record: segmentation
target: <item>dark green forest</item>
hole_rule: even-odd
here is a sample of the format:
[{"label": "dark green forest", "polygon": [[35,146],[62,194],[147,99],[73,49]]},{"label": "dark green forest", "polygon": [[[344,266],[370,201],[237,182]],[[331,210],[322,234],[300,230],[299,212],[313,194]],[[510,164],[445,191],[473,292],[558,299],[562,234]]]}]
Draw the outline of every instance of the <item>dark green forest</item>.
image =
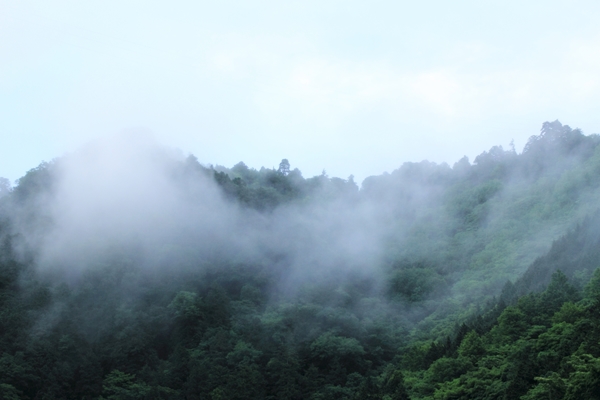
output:
[{"label": "dark green forest", "polygon": [[0,179],[0,399],[600,399],[600,135],[589,135],[556,121],[545,123],[520,152],[496,146],[469,161],[466,157],[451,165],[430,162],[406,163],[390,173],[366,178],[359,187],[351,175],[347,180],[322,174],[308,179],[285,158],[274,168],[253,169],[241,162],[231,167],[203,165],[196,159],[147,142],[117,143],[112,150],[90,148],[38,165],[14,184]]}]

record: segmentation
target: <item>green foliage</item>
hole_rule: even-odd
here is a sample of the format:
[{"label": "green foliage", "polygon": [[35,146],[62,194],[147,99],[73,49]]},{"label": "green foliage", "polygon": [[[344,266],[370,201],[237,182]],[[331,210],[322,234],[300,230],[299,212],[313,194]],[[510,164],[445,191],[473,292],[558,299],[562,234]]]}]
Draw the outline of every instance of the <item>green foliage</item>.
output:
[{"label": "green foliage", "polygon": [[[458,348],[458,358],[443,356],[433,362],[422,378],[430,385],[424,386],[418,381],[412,381],[409,389],[417,397],[441,399],[470,398],[510,398],[533,399],[562,398],[566,399],[599,398],[600,379],[598,358],[600,351],[596,343],[600,335],[600,320],[594,312],[596,304],[585,299],[578,301],[579,293],[569,283],[565,275],[559,271],[553,274],[551,282],[543,292],[522,297],[514,306],[507,307],[497,319],[497,323],[482,336],[472,330],[464,336]],[[531,321],[539,321],[548,325],[531,325]]]},{"label": "green foliage", "polygon": [[354,181],[321,175],[307,179],[284,158],[277,168],[255,170],[240,162],[231,168],[205,168],[192,156],[176,166],[174,175],[185,193],[185,184],[209,177],[223,193],[223,199],[262,221],[286,207],[316,207],[322,212],[369,209],[379,237],[356,240],[378,240],[381,263],[356,273],[342,267],[317,279],[298,279],[288,255],[274,251],[235,263],[199,254],[183,233],[181,243],[165,244],[156,272],[143,269],[143,257],[111,248],[98,264],[78,276],[51,276],[35,270],[35,252],[14,233],[13,222],[45,230],[52,222],[43,200],[53,193],[59,160],[29,171],[13,189],[0,179],[0,398],[120,399],[394,399],[599,398],[600,365],[600,216],[595,214],[600,194],[600,138],[584,135],[556,121],[544,124],[540,135],[531,138],[522,154],[495,147],[477,157],[473,165],[465,158],[451,167],[428,162],[406,163],[391,173],[365,179],[360,190]]},{"label": "green foliage", "polygon": [[471,360],[471,362],[475,362],[485,353],[485,349],[482,340],[478,334],[473,330],[468,333],[463,339],[458,349],[458,355],[467,359]]},{"label": "green foliage", "polygon": [[103,387],[103,392],[108,400],[142,399],[146,398],[150,391],[150,387],[143,383],[135,383],[135,375],[126,374],[118,370],[114,370],[105,377]]},{"label": "green foliage", "polygon": [[574,369],[570,374],[567,381],[566,386],[565,400],[586,399],[595,400],[600,399],[600,358],[587,354],[574,354],[567,363]]},{"label": "green foliage", "polygon": [[433,290],[442,291],[445,289],[445,281],[433,268],[416,264],[418,265],[400,265],[394,269],[389,279],[390,293],[410,302],[418,302],[426,299]]},{"label": "green foliage", "polygon": [[556,372],[552,372],[546,377],[536,377],[535,379],[538,384],[528,391],[526,395],[522,396],[520,400],[532,400],[559,399],[564,398],[565,390],[565,382]]},{"label": "green foliage", "polygon": [[596,302],[600,302],[600,268],[595,268],[593,275],[589,282],[585,287],[584,291],[586,299]]},{"label": "green foliage", "polygon": [[21,398],[20,393],[16,388],[11,385],[2,383],[0,383],[0,398],[4,400],[20,400]]}]

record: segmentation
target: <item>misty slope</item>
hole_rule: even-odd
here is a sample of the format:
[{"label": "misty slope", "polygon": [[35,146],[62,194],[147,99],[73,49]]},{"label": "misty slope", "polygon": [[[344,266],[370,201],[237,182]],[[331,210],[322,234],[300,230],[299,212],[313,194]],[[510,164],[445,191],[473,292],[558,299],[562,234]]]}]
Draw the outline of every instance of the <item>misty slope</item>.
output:
[{"label": "misty slope", "polygon": [[[459,377],[476,367],[463,361],[454,376],[426,378],[435,360],[455,357],[467,332],[478,320],[478,335],[486,334],[519,296],[543,289],[556,269],[562,269],[581,289],[595,270],[597,218],[585,220],[597,211],[600,188],[600,136],[587,136],[556,121],[544,124],[540,135],[532,136],[522,153],[495,147],[470,162],[463,158],[452,167],[427,162],[407,163],[391,173],[367,178],[360,189],[353,181],[323,175],[306,179],[284,159],[277,170],[255,170],[240,163],[231,168],[202,166],[196,159],[159,146],[144,136],[94,143],[78,152],[30,170],[12,190],[5,184],[0,192],[0,354],[0,391],[6,398],[183,398],[397,398],[438,396],[436,384]],[[554,241],[583,222],[566,240]],[[533,385],[533,376],[517,393]],[[491,298],[501,294],[500,304]]]},{"label": "misty slope", "polygon": [[600,303],[600,214],[596,214],[555,242],[547,254],[538,258],[516,282],[506,284],[498,301],[491,302],[457,329],[454,335],[441,341],[412,346],[406,352],[401,363],[409,392],[414,399],[520,398],[524,400],[541,399],[599,399],[600,393],[600,316],[598,312]]}]

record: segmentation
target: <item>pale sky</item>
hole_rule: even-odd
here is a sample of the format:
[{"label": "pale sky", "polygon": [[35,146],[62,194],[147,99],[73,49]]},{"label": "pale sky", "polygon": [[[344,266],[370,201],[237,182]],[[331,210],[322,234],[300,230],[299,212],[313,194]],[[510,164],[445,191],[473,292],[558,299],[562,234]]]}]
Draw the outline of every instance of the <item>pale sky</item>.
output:
[{"label": "pale sky", "polygon": [[398,168],[403,162],[427,160],[452,164],[466,154],[470,159],[497,144],[507,148],[512,139],[520,152],[530,135],[537,134],[543,122],[557,119],[588,134],[600,132],[600,2],[596,1],[282,1],[16,1],[0,0],[0,175],[14,181],[31,168],[76,149],[92,139],[140,128],[153,133],[159,142],[197,156],[201,163],[231,166],[242,160],[250,167],[276,167],[283,157],[309,177],[326,170],[329,175],[345,178],[353,173],[358,180]]}]

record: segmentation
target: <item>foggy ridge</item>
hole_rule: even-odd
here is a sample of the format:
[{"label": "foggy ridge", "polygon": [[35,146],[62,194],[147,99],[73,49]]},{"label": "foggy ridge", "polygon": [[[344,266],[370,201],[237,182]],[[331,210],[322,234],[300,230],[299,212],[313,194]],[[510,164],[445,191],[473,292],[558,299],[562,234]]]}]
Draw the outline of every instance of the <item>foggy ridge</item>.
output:
[{"label": "foggy ridge", "polygon": [[[201,165],[195,157],[156,143],[148,134],[127,135],[94,141],[78,151],[32,169],[12,187],[5,179],[0,184],[0,219],[3,308],[1,350],[7,366],[31,362],[53,342],[74,349],[71,372],[45,372],[43,379],[11,374],[5,383],[21,395],[34,396],[46,390],[57,396],[118,395],[117,387],[140,381],[149,391],[141,397],[106,397],[117,398],[215,398],[237,398],[236,389],[215,375],[215,368],[243,380],[255,392],[250,398],[282,398],[274,388],[282,383],[269,368],[285,359],[292,375],[289,398],[303,398],[335,386],[354,394],[369,376],[386,376],[416,342],[456,336],[455,328],[479,313],[494,311],[496,296],[510,302],[530,291],[543,289],[559,266],[548,267],[543,257],[558,239],[596,214],[600,191],[600,136],[586,135],[557,121],[544,123],[540,134],[532,136],[522,152],[495,146],[470,162],[466,157],[451,165],[427,162],[406,163],[394,171],[365,179],[359,187],[352,177],[344,179],[321,175],[306,179],[286,158],[274,169],[252,169],[242,162],[231,167]],[[581,289],[593,274],[592,266],[566,268],[566,273]],[[45,382],[62,378],[82,381],[79,393],[68,382],[52,390]],[[81,369],[89,369],[87,378],[77,375]]]}]

